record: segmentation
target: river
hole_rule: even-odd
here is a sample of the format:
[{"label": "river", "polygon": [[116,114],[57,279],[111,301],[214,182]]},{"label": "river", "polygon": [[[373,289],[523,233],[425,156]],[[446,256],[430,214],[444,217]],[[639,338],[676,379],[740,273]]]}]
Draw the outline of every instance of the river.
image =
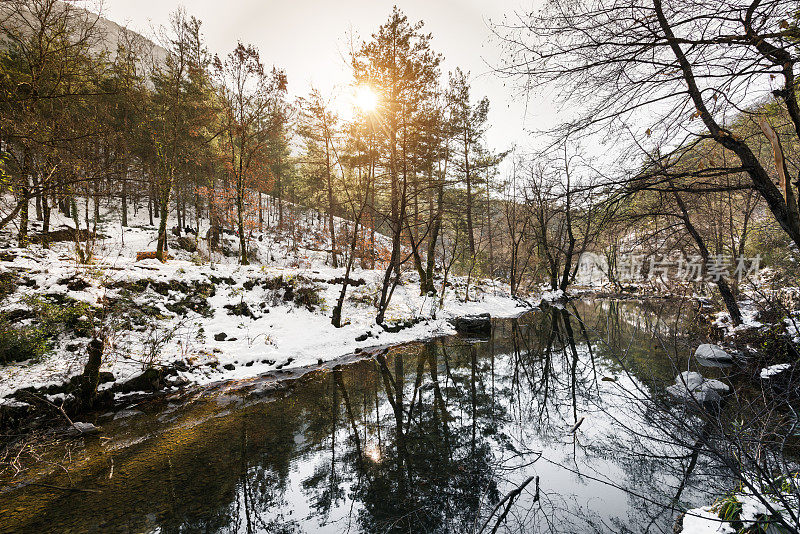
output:
[{"label": "river", "polygon": [[[75,532],[278,532],[492,532],[670,532],[679,513],[688,507],[709,503],[733,485],[713,459],[693,453],[699,419],[690,411],[665,401],[663,390],[680,371],[697,367],[689,358],[694,341],[687,334],[693,311],[690,305],[666,302],[589,300],[529,313],[517,319],[495,321],[492,338],[470,339],[454,336],[375,351],[363,360],[315,370],[294,378],[269,377],[191,390],[183,394],[141,402],[98,419],[102,436],[54,443],[41,452],[42,465],[0,490],[0,532]],[[720,370],[703,369],[704,374],[719,376]]]}]

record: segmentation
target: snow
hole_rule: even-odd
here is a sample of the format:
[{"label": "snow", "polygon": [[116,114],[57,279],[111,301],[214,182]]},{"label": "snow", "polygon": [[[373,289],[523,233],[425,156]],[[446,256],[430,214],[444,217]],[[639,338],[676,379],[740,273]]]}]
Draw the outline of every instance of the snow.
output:
[{"label": "snow", "polygon": [[[129,227],[122,228],[117,213],[105,210],[97,231],[107,237],[94,245],[94,261],[87,266],[77,263],[74,242],[52,243],[50,250],[34,244],[25,249],[10,247],[2,249],[2,257],[13,256],[12,261],[0,261],[0,271],[14,269],[36,284],[32,288],[20,287],[5,300],[3,309],[26,308],[26,299],[32,295],[59,295],[94,306],[120,296],[121,285],[139,282],[149,286],[133,297],[138,308],[150,306],[162,316],[156,324],[137,331],[104,324],[107,340],[102,371],[111,371],[118,382],[132,378],[152,363],[164,365],[180,361],[189,363],[189,371],[179,371],[179,377],[195,384],[248,378],[279,369],[311,365],[345,356],[368,347],[400,343],[456,333],[447,319],[462,315],[487,312],[494,317],[514,317],[528,310],[531,305],[510,296],[508,285],[492,280],[471,281],[468,301],[464,302],[465,278],[450,277],[441,308],[438,299],[419,294],[418,275],[413,271],[405,272],[386,313],[386,322],[416,319],[414,325],[391,334],[375,324],[376,311],[373,303],[385,270],[354,267],[349,278],[365,282],[357,287],[350,286],[342,314],[343,328],[332,327],[330,317],[342,285],[332,281],[343,276],[344,270],[327,266],[323,230],[315,215],[298,214],[296,223],[303,231],[293,233],[272,228],[262,234],[255,231],[249,240],[262,264],[240,266],[236,258],[214,254],[210,262],[199,261],[199,256],[176,248],[171,235],[173,259],[164,264],[154,259],[135,262],[136,252],[155,250],[156,228],[148,224],[145,209],[129,214]],[[62,337],[49,354],[34,362],[19,362],[0,367],[0,400],[22,387],[58,384],[83,370],[87,338]],[[207,318],[191,310],[184,316],[169,311],[166,305],[185,295],[169,289],[167,296],[155,291],[155,284],[171,284],[177,282],[215,284],[216,293],[206,300],[214,314]],[[264,281],[281,277],[301,287],[317,288],[323,304],[312,311],[281,298],[285,291],[266,289]],[[224,306],[245,303],[256,317],[231,314]],[[72,227],[72,221],[53,211],[51,228]],[[236,251],[239,239],[226,233],[223,237],[224,247]],[[9,231],[0,232],[0,243],[15,244]],[[387,246],[388,240],[379,234],[377,247]],[[77,279],[86,282],[68,287],[67,281]],[[226,334],[226,340],[216,341],[215,335]],[[233,284],[218,281],[222,278],[232,278]],[[201,237],[208,225],[201,222]],[[205,248],[199,238],[200,252]]]},{"label": "snow", "polygon": [[732,335],[738,332],[764,327],[764,324],[757,320],[759,312],[754,306],[754,303],[750,301],[739,302],[740,311],[742,318],[742,325],[734,326],[731,320],[730,315],[727,311],[722,311],[717,313],[712,325],[725,331],[726,336]]},{"label": "snow", "polygon": [[776,364],[762,369],[759,376],[763,379],[767,379],[780,373],[786,370],[791,368],[791,364],[786,363],[782,364]]},{"label": "snow", "polygon": [[[729,523],[721,520],[714,506],[689,509],[684,517],[682,534],[727,534],[737,532]],[[741,504],[741,513],[738,520],[743,524],[742,532],[757,522],[761,522],[770,515],[764,503],[752,495],[736,493],[732,496]],[[782,507],[774,500],[771,505],[780,514]]]},{"label": "snow", "polygon": [[563,303],[567,297],[566,293],[562,289],[554,290],[544,289],[544,286],[542,292],[540,296],[540,302],[545,302],[551,305],[556,308],[563,308]]},{"label": "snow", "polygon": [[788,317],[784,319],[784,323],[786,326],[787,333],[792,339],[794,343],[800,343],[800,313],[795,313],[792,317]]},{"label": "snow", "polygon": [[731,526],[721,521],[716,513],[709,508],[696,508],[686,512],[683,519],[683,527],[682,534],[731,534],[737,532]]}]

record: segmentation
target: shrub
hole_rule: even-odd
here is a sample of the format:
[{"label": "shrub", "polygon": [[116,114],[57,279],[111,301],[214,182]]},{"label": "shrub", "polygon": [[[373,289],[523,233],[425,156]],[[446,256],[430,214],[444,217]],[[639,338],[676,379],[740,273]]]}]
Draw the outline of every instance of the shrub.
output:
[{"label": "shrub", "polygon": [[318,307],[322,307],[324,303],[323,299],[320,295],[317,287],[309,286],[304,286],[295,290],[294,295],[294,303],[299,306],[305,306],[309,311],[313,311]]},{"label": "shrub", "polygon": [[739,521],[742,511],[742,503],[737,499],[735,495],[729,495],[715,502],[713,509],[717,514],[719,518],[726,521],[733,522]]},{"label": "shrub", "polygon": [[51,339],[45,329],[38,325],[24,326],[16,326],[5,320],[0,320],[0,363],[5,364],[17,361],[24,361],[30,359],[37,359],[44,355],[51,347]]},{"label": "shrub", "polygon": [[23,301],[29,309],[22,312],[24,317],[31,320],[31,324],[20,324],[20,310],[0,312],[0,363],[5,364],[15,361],[22,361],[30,359],[38,359],[51,349],[53,341],[62,331],[69,330],[80,336],[89,337],[94,327],[92,320],[93,310],[91,306],[60,295],[55,295],[48,297],[29,297]]}]

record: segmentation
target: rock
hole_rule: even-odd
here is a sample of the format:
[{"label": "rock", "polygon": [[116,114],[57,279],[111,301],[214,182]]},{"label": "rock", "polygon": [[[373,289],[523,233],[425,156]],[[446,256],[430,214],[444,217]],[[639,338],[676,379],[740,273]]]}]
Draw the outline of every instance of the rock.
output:
[{"label": "rock", "polygon": [[370,337],[372,333],[368,332],[366,333],[365,333],[356,337],[355,340],[355,341],[360,342],[364,341]]},{"label": "rock", "polygon": [[7,431],[17,427],[26,419],[30,416],[35,413],[36,409],[34,405],[6,398],[7,399],[0,399],[0,430]]},{"label": "rock", "polygon": [[708,367],[729,367],[733,365],[734,359],[732,355],[731,355],[718,345],[712,344],[703,344],[698,346],[694,355],[699,364]]},{"label": "rock", "polygon": [[223,368],[227,370],[233,370],[235,369],[235,365],[231,363],[230,363],[223,365]]},{"label": "rock", "polygon": [[71,435],[90,435],[99,433],[100,429],[92,423],[82,422],[74,422],[72,426],[68,432]]},{"label": "rock", "polygon": [[172,376],[167,379],[167,381],[171,386],[178,387],[182,387],[190,384],[190,380],[182,376],[176,375],[177,376]]},{"label": "rock", "polygon": [[217,341],[223,341],[227,338],[227,334],[225,332],[221,332],[219,333],[214,335],[214,339]]},{"label": "rock", "polygon": [[681,385],[685,384],[688,389],[693,390],[698,386],[702,384],[705,379],[700,373],[696,372],[684,371],[675,379],[676,385]]},{"label": "rock", "polygon": [[675,384],[666,388],[667,392],[675,398],[686,402],[690,401],[694,401],[701,405],[719,403],[721,400],[721,396],[715,390],[711,389],[698,388],[694,390],[689,391],[682,385]]},{"label": "rock", "polygon": [[708,379],[700,386],[705,388],[709,388],[720,393],[726,393],[730,390],[729,386],[719,380],[713,379]]},{"label": "rock", "polygon": [[121,384],[119,387],[121,391],[126,393],[134,391],[158,391],[162,386],[162,372],[155,368],[149,368],[140,374]]},{"label": "rock", "polygon": [[700,373],[687,371],[681,373],[675,380],[676,383],[666,388],[667,392],[676,399],[686,402],[691,401],[703,405],[720,403],[722,399],[721,394],[729,392],[729,387],[721,381],[714,379],[706,380]]},{"label": "rock", "polygon": [[458,333],[464,335],[491,335],[491,317],[489,313],[483,313],[478,315],[467,315],[462,317],[458,317],[450,321]]},{"label": "rock", "polygon": [[99,383],[102,384],[115,381],[115,378],[112,372],[105,371],[101,371],[100,373],[99,371]]}]

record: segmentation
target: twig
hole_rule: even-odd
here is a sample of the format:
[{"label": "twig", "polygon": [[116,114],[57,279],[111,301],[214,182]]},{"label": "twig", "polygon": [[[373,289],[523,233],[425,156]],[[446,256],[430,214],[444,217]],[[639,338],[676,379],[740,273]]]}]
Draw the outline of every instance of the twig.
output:
[{"label": "twig", "polygon": [[492,534],[496,533],[500,525],[509,512],[513,502],[531,481],[536,480],[536,490],[533,502],[537,502],[539,499],[539,476],[530,476],[519,486],[507,494],[494,508],[485,521],[479,532],[484,532],[488,525],[490,520],[503,505],[506,504],[505,508],[492,529]]},{"label": "twig", "polygon": [[571,429],[569,432],[570,433],[575,433],[584,421],[585,417],[582,416],[577,422]]},{"label": "twig", "polygon": [[59,411],[72,427],[79,431],[79,433],[83,433],[75,424],[67,414],[62,406],[57,405],[44,398],[27,391],[23,391],[28,395],[37,400],[45,403]]}]

